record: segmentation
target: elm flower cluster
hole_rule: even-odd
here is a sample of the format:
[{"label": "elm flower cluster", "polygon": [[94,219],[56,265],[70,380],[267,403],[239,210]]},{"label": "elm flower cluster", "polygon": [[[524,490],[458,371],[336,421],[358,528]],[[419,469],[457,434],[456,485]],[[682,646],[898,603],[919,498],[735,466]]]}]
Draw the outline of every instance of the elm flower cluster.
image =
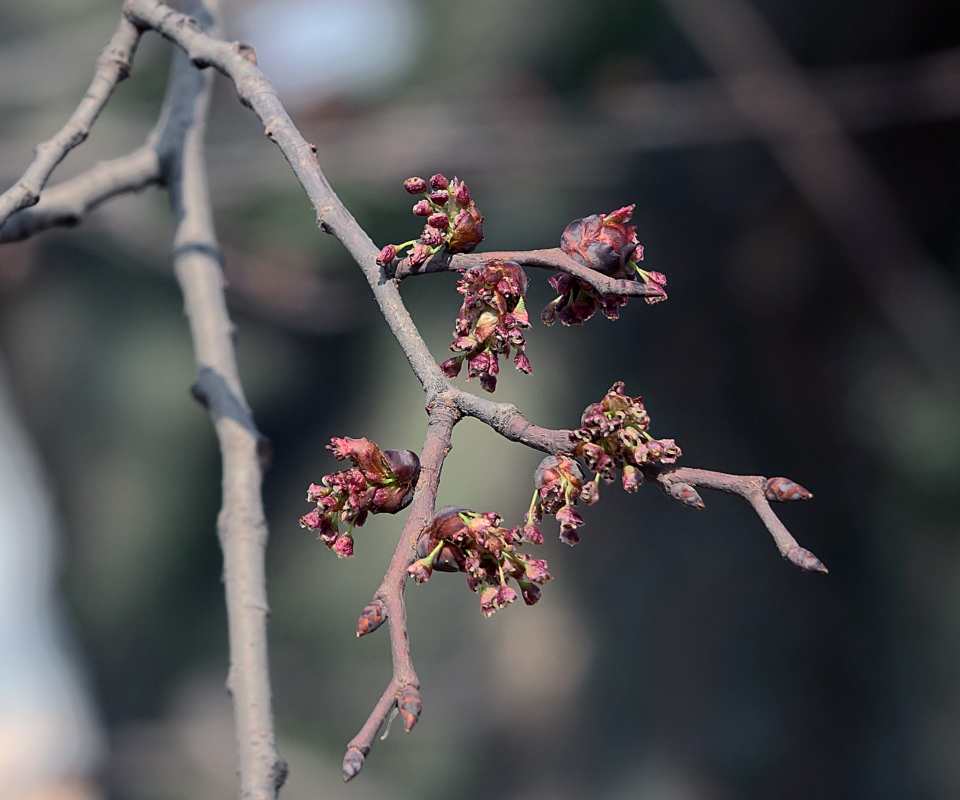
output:
[{"label": "elm flower cluster", "polygon": [[[327,447],[340,462],[349,458],[353,465],[350,469],[324,476],[319,484],[311,484],[307,493],[307,502],[316,503],[316,508],[300,519],[300,526],[318,532],[318,537],[340,557],[353,557],[353,528],[362,526],[370,513],[395,513],[406,507],[412,499],[420,471],[419,457],[410,450],[393,450],[381,451],[376,444],[365,438],[355,439],[345,437],[332,439]],[[348,525],[346,532],[340,533],[339,522]]]},{"label": "elm flower cluster", "polygon": [[[635,226],[625,225],[631,218],[635,206],[631,205],[604,215],[594,215],[571,222],[564,231],[561,240],[561,250],[585,266],[613,278],[644,282],[656,291],[655,295],[645,298],[648,303],[659,302],[667,298],[665,290],[666,278],[662,273],[642,270],[637,263],[643,259],[643,248],[637,239]],[[565,273],[556,273],[549,281],[559,295],[542,311],[541,319],[550,326],[558,318],[563,325],[581,324],[594,315],[598,307],[608,319],[617,320],[620,307],[626,304],[627,298],[614,295],[603,295],[592,287]]]},{"label": "elm flower cluster", "polygon": [[598,492],[600,476],[608,483],[614,481],[617,467],[622,470],[622,486],[627,491],[636,491],[642,481],[641,468],[655,463],[672,464],[682,453],[673,439],[654,439],[649,432],[650,419],[641,397],[632,398],[625,395],[623,382],[616,382],[601,401],[588,406],[583,413],[580,428],[572,432],[577,442],[574,451],[575,455],[582,457],[589,468],[597,473],[593,482],[592,496]]},{"label": "elm flower cluster", "polygon": [[468,271],[458,280],[457,289],[464,297],[454,331],[455,338],[449,349],[459,354],[441,364],[441,369],[450,379],[459,375],[465,360],[468,368],[467,380],[479,377],[482,388],[489,392],[495,391],[499,369],[499,355],[509,358],[512,350],[516,352],[514,363],[517,369],[528,374],[533,370],[524,352],[525,342],[522,330],[531,326],[524,302],[529,279],[518,264],[507,260],[491,262]]},{"label": "elm flower cluster", "polygon": [[456,177],[451,181],[439,173],[432,176],[429,181],[414,176],[404,181],[404,188],[410,194],[423,197],[412,207],[413,215],[426,218],[423,232],[419,238],[398,245],[388,244],[380,252],[376,262],[382,266],[387,265],[409,246],[408,263],[412,266],[417,266],[445,247],[451,253],[468,253],[473,251],[483,238],[482,222],[483,218],[472,200],[467,185]]},{"label": "elm flower cluster", "polygon": [[481,613],[487,618],[517,598],[517,592],[508,582],[515,581],[526,604],[531,606],[540,599],[542,585],[551,579],[546,561],[518,551],[517,547],[524,541],[522,528],[501,528],[502,518],[494,512],[476,513],[459,507],[446,507],[439,510],[420,536],[417,546],[418,559],[408,569],[408,573],[419,583],[427,582],[433,571],[465,573],[470,591],[479,591]]},{"label": "elm flower cluster", "polygon": [[579,536],[576,529],[585,523],[575,507],[581,499],[585,505],[592,505],[598,498],[593,481],[584,483],[584,476],[580,466],[574,459],[558,454],[543,459],[534,475],[535,491],[525,519],[524,538],[535,543],[542,543],[543,537],[536,525],[542,521],[544,513],[554,515],[560,525],[560,540],[573,546],[579,542]]}]

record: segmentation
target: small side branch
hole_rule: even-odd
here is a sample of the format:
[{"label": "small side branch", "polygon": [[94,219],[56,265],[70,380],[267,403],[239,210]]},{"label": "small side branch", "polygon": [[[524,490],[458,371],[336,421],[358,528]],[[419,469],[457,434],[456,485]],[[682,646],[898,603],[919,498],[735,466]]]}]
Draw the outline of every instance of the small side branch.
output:
[{"label": "small side branch", "polygon": [[140,31],[126,19],[122,18],[109,43],[100,56],[94,78],[84,97],[64,127],[52,138],[37,146],[35,158],[18,182],[0,197],[0,227],[16,211],[36,204],[43,188],[51,173],[69,151],[85,140],[93,124],[119,82],[128,76],[140,36]]},{"label": "small side branch", "polygon": [[407,569],[417,559],[416,546],[418,537],[433,516],[443,462],[452,448],[451,440],[453,428],[460,418],[460,413],[449,397],[440,394],[430,405],[428,428],[421,456],[421,477],[396,549],[383,581],[374,596],[374,603],[379,602],[390,630],[393,676],[384,693],[359,732],[348,744],[343,763],[343,777],[347,782],[360,771],[378,730],[398,704],[407,732],[413,727],[420,712],[419,683],[410,655],[404,598],[404,587],[408,576]]},{"label": "small side branch", "polygon": [[125,156],[99,163],[83,174],[43,191],[39,201],[31,207],[13,213],[0,228],[0,244],[22,240],[53,227],[77,225],[94,207],[117,195],[138,191],[161,180],[161,166],[154,147],[148,144]]},{"label": "small side branch", "polygon": [[[779,519],[771,507],[767,497],[768,487],[771,481],[761,476],[740,476],[694,468],[669,466],[660,468],[649,468],[644,471],[644,478],[657,484],[668,496],[690,505],[697,505],[684,498],[684,487],[705,488],[739,496],[747,500],[760,518],[773,538],[781,555],[804,570],[826,573],[827,569],[813,553],[801,547]],[[784,479],[773,479],[783,481],[800,490],[792,496],[781,500],[807,499],[811,496],[808,492]]]},{"label": "small side branch", "polygon": [[443,252],[436,254],[417,267],[411,267],[407,259],[399,260],[393,267],[393,276],[398,282],[412,276],[440,272],[460,272],[492,262],[508,260],[524,266],[567,273],[597,290],[600,294],[627,297],[658,297],[663,294],[660,289],[640,281],[615,279],[587,267],[558,248],[524,251],[507,251],[451,255]]}]

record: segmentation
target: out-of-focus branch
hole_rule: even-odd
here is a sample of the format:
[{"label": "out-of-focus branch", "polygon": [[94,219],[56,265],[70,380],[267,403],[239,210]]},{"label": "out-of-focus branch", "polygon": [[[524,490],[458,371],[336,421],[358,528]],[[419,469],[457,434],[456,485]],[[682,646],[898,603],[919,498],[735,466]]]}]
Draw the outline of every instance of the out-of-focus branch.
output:
[{"label": "out-of-focus branch", "polygon": [[960,325],[956,305],[956,293],[904,221],[889,192],[843,128],[835,113],[814,91],[758,10],[747,0],[664,0],[705,60],[726,81],[728,95],[743,117],[754,127],[781,166],[846,252],[848,261],[887,322],[899,333],[923,366],[942,386],[960,392]]},{"label": "out-of-focus branch", "polygon": [[[205,122],[213,75],[194,68],[183,53],[176,52],[164,118],[156,142],[175,217],[174,268],[184,296],[199,372],[192,392],[210,410],[220,445],[223,465],[223,501],[217,528],[224,559],[224,577],[229,631],[230,669],[227,685],[233,698],[239,763],[240,797],[273,800],[286,777],[287,766],[276,750],[269,672],[266,628],[268,613],[264,559],[268,532],[261,497],[263,439],[255,425],[238,376],[232,338],[233,327],[226,308],[219,254],[208,194],[204,158]],[[214,19],[201,0],[194,0],[187,5],[202,24],[213,27]]]},{"label": "out-of-focus branch", "polygon": [[36,149],[36,157],[18,182],[0,197],[0,227],[4,224],[10,215],[14,212],[37,203],[42,189],[53,170],[69,151],[85,140],[94,122],[118,83],[128,75],[141,33],[126,19],[122,18],[109,43],[100,56],[94,78],[84,97],[64,127],[52,138],[38,145]]},{"label": "out-of-focus branch", "polygon": [[398,282],[412,276],[447,271],[459,272],[493,262],[508,260],[513,261],[520,265],[564,272],[591,286],[602,294],[626,297],[658,297],[663,294],[660,289],[642,282],[616,279],[584,266],[558,248],[525,251],[505,251],[450,255],[442,252],[428,258],[422,265],[411,267],[407,258],[395,262],[393,276]]},{"label": "out-of-focus branch", "polygon": [[384,578],[373,599],[373,603],[378,604],[390,630],[393,676],[384,693],[357,735],[348,743],[343,762],[343,777],[346,782],[360,771],[377,732],[387,717],[399,705],[407,732],[413,727],[420,712],[419,684],[410,655],[404,598],[404,588],[408,576],[407,569],[417,558],[416,547],[418,536],[433,516],[443,462],[452,448],[451,439],[454,426],[460,417],[460,411],[443,393],[430,405],[428,427],[421,455],[421,476],[399,542]]},{"label": "out-of-focus branch", "polygon": [[78,224],[89,211],[105,201],[118,195],[138,191],[161,180],[161,166],[154,146],[149,143],[125,156],[98,164],[84,173],[44,191],[35,205],[13,213],[0,228],[0,243],[19,241],[54,226],[72,226]]}]

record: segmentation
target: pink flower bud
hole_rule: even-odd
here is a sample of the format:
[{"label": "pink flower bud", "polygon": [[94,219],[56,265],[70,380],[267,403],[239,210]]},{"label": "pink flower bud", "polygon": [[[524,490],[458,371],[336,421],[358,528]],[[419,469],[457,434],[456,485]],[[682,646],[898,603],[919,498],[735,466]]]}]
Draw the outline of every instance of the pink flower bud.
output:
[{"label": "pink flower bud", "polygon": [[622,469],[622,484],[625,491],[632,492],[636,492],[643,481],[641,471],[635,466],[629,464],[625,464]]},{"label": "pink flower bud", "polygon": [[416,561],[407,568],[408,573],[419,585],[428,581],[432,573],[433,569],[432,559],[428,556]]},{"label": "pink flower bud", "polygon": [[526,374],[530,374],[532,371],[532,367],[527,356],[522,352],[517,354],[514,360],[515,366],[518,370]]},{"label": "pink flower bud", "polygon": [[449,228],[450,221],[446,214],[440,213],[435,213],[430,216],[427,221],[429,225],[439,230],[444,231]]},{"label": "pink flower bud", "polygon": [[385,266],[391,262],[396,257],[397,249],[394,244],[389,244],[382,248],[379,255],[376,260],[376,263],[381,266]]},{"label": "pink flower bud", "polygon": [[430,215],[434,213],[433,207],[428,200],[421,200],[413,206],[413,214],[417,216],[429,217]]},{"label": "pink flower bud", "polygon": [[436,191],[430,193],[429,197],[432,202],[438,205],[443,205],[447,203],[449,199],[449,193],[445,191]]},{"label": "pink flower bud", "polygon": [[406,731],[410,732],[416,723],[422,709],[421,699],[418,689],[412,685],[407,685],[399,693],[397,702],[397,706]]},{"label": "pink flower bud", "polygon": [[775,477],[767,480],[764,485],[764,495],[769,502],[790,502],[809,499],[812,498],[812,494],[802,486],[786,478],[780,477]]},{"label": "pink flower bud", "polygon": [[358,748],[354,747],[347,748],[342,765],[342,774],[344,782],[348,782],[360,772],[364,763],[365,757],[362,751]]},{"label": "pink flower bud", "polygon": [[363,608],[358,622],[357,631],[357,637],[359,637],[376,630],[386,619],[386,610],[383,601],[378,598]]},{"label": "pink flower bud", "polygon": [[427,183],[422,178],[416,177],[412,177],[404,180],[404,189],[409,193],[415,195],[424,193],[427,189]]},{"label": "pink flower bud", "polygon": [[420,240],[422,243],[430,247],[435,247],[444,243],[444,236],[442,232],[436,228],[428,224],[424,229],[421,235]]},{"label": "pink flower bud", "polygon": [[470,201],[470,193],[466,184],[455,178],[452,189],[457,204],[463,207],[469,206]]},{"label": "pink flower bud", "polygon": [[315,508],[300,518],[300,526],[310,530],[316,530],[322,527],[323,523],[323,515],[320,508]]},{"label": "pink flower bud", "polygon": [[541,531],[532,523],[527,523],[522,530],[523,539],[528,542],[534,544],[542,544],[544,540]]},{"label": "pink flower bud", "polygon": [[407,258],[408,263],[412,267],[418,266],[424,262],[430,254],[430,248],[425,244],[421,242],[417,242],[412,248],[410,253]]},{"label": "pink flower bud", "polygon": [[430,185],[433,189],[440,190],[444,190],[448,188],[449,183],[446,177],[439,173],[434,175],[430,179]]},{"label": "pink flower bud", "polygon": [[354,553],[354,541],[352,535],[342,534],[334,541],[333,549],[336,553],[338,557],[347,558],[353,557]]}]

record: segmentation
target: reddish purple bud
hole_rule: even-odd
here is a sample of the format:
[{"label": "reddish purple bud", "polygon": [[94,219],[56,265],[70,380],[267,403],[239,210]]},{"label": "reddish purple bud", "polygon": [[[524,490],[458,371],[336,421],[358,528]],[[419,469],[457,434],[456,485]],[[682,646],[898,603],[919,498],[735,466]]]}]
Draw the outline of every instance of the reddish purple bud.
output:
[{"label": "reddish purple bud", "polygon": [[541,321],[548,326],[552,326],[556,318],[556,306],[555,302],[550,302],[543,310],[541,314]]},{"label": "reddish purple bud", "polygon": [[444,234],[436,228],[428,224],[424,229],[421,235],[420,242],[430,247],[435,247],[444,243]]},{"label": "reddish purple bud", "polygon": [[629,464],[625,464],[622,469],[622,485],[625,491],[632,492],[636,492],[643,481],[641,471],[636,467]]},{"label": "reddish purple bud", "polygon": [[495,391],[497,383],[497,376],[489,373],[485,373],[479,376],[482,389],[490,393]]},{"label": "reddish purple bud", "polygon": [[[586,266],[606,274],[623,267],[631,258],[639,243],[633,226],[624,226],[621,221],[625,209],[621,209],[608,216],[595,215],[573,221],[566,227],[561,238],[561,248],[566,254],[576,258]],[[624,220],[630,219],[628,214]]]},{"label": "reddish purple bud", "polygon": [[318,530],[323,524],[323,514],[320,508],[315,508],[300,518],[300,526],[312,530]]},{"label": "reddish purple bud", "polygon": [[534,544],[542,544],[544,540],[541,531],[532,523],[527,523],[523,528],[522,533],[523,539],[528,542]]},{"label": "reddish purple bud", "polygon": [[422,242],[417,242],[412,248],[407,260],[410,266],[418,266],[424,262],[430,254],[430,248]]},{"label": "reddish purple bud", "polygon": [[[383,457],[389,466],[394,475],[403,485],[415,487],[420,473],[420,459],[414,451],[404,450],[389,450],[383,451]],[[409,498],[396,511],[406,506],[410,498]],[[382,509],[392,513],[389,509]]]},{"label": "reddish purple bud", "polygon": [[427,221],[429,225],[439,230],[444,231],[449,228],[449,219],[446,214],[440,213],[435,213],[430,216]]},{"label": "reddish purple bud", "polygon": [[354,541],[352,535],[342,534],[336,540],[333,545],[333,549],[336,553],[338,557],[345,558],[353,557],[354,553]]},{"label": "reddish purple bud", "polygon": [[565,543],[572,546],[577,544],[581,541],[577,530],[572,528],[568,529],[562,527],[559,536],[560,540]]},{"label": "reddish purple bud", "polygon": [[810,499],[814,495],[803,487],[796,483],[784,477],[775,477],[767,480],[764,485],[764,495],[769,502],[790,502]]},{"label": "reddish purple bud", "polygon": [[342,765],[342,773],[344,782],[348,782],[360,772],[363,766],[365,757],[362,751],[358,748],[354,747],[349,747],[345,754]]},{"label": "reddish purple bud", "polygon": [[828,574],[828,570],[823,564],[812,552],[798,546],[795,546],[789,550],[786,556],[788,560],[806,571],[814,571]]},{"label": "reddish purple bud", "polygon": [[443,362],[441,365],[441,370],[447,377],[452,379],[457,377],[461,371],[463,360],[463,356],[457,356]]},{"label": "reddish purple bud", "polygon": [[705,505],[695,488],[689,484],[680,482],[681,483],[672,483],[668,488],[668,494],[674,499],[689,507],[701,509],[705,508]]},{"label": "reddish purple bud", "polygon": [[421,200],[413,206],[413,214],[419,216],[428,217],[434,213],[433,205],[427,200]]},{"label": "reddish purple bud", "polygon": [[517,354],[514,360],[515,366],[518,370],[526,374],[530,374],[532,371],[532,367],[527,356],[522,352]]},{"label": "reddish purple bud", "polygon": [[397,255],[397,250],[396,246],[392,244],[389,244],[382,248],[379,255],[376,260],[376,263],[381,266],[385,266],[391,262]]},{"label": "reddish purple bud", "polygon": [[470,194],[467,185],[455,178],[452,189],[456,201],[458,205],[465,207],[470,204]]},{"label": "reddish purple bud", "polygon": [[580,499],[584,504],[589,506],[595,504],[599,499],[599,485],[597,480],[593,480],[584,484],[580,495]]},{"label": "reddish purple bud", "polygon": [[449,193],[445,191],[434,191],[429,194],[429,199],[434,203],[438,205],[443,205],[447,203],[449,199]]},{"label": "reddish purple bud", "polygon": [[409,193],[415,195],[424,193],[427,189],[427,182],[421,178],[417,177],[412,177],[404,180],[404,189]]},{"label": "reddish purple bud", "polygon": [[412,685],[407,685],[399,693],[397,702],[397,706],[406,731],[410,732],[416,723],[422,709],[421,699],[418,689]]},{"label": "reddish purple bud", "polygon": [[447,246],[448,250],[453,253],[471,253],[483,239],[482,216],[474,203],[470,202],[468,206],[458,213],[453,224],[453,231]]},{"label": "reddish purple bud", "polygon": [[433,569],[432,559],[428,556],[416,561],[407,568],[408,573],[419,585],[428,581],[432,573]]},{"label": "reddish purple bud", "polygon": [[383,601],[378,598],[365,607],[361,613],[358,623],[356,636],[359,637],[374,631],[386,620],[386,610]]},{"label": "reddish purple bud", "polygon": [[541,594],[541,589],[539,585],[522,581],[518,581],[523,599],[526,605],[532,605],[539,601]]},{"label": "reddish purple bud", "polygon": [[444,190],[448,188],[449,183],[446,177],[439,173],[434,175],[430,179],[430,185],[433,189],[440,190]]}]

